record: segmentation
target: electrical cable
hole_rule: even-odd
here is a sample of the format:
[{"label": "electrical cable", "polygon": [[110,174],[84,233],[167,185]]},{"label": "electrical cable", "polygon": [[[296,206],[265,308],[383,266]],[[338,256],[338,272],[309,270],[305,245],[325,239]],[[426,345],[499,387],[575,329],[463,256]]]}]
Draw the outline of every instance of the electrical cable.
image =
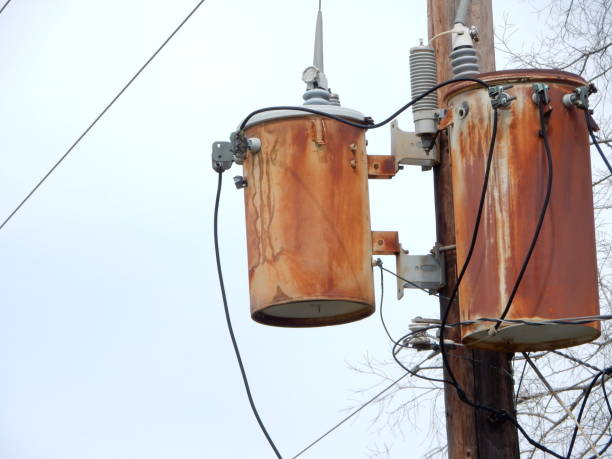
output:
[{"label": "electrical cable", "polygon": [[[540,123],[540,131],[543,141],[547,162],[547,171],[548,175],[546,192],[544,200],[535,230],[528,250],[510,295],[499,319],[505,319],[511,307],[513,301],[516,295],[533,253],[541,231],[546,213],[549,205],[551,195],[553,180],[553,163],[552,154],[547,132],[543,103],[538,103]],[[494,328],[498,330],[500,326],[499,322]]]},{"label": "electrical cable", "polygon": [[447,303],[440,327],[440,347],[443,359],[444,366],[449,374],[452,384],[456,388],[461,399],[465,398],[465,394],[459,387],[456,379],[448,364],[444,340],[444,333],[450,310],[457,294],[461,283],[472,257],[475,247],[480,227],[480,222],[482,217],[486,195],[488,187],[489,178],[497,133],[498,117],[498,109],[494,109],[493,114],[493,123],[490,143],[487,155],[484,178],[481,193],[480,199],[470,245],[465,260]]},{"label": "electrical cable", "polygon": [[595,135],[590,122],[589,118],[589,114],[585,109],[585,118],[588,131],[593,143],[598,151],[601,157],[611,174],[612,174],[612,166],[606,157]]},{"label": "electrical cable", "polygon": [[434,328],[438,328],[438,326],[423,327],[422,329],[412,331],[402,337],[398,340],[395,340],[391,335],[386,325],[383,314],[384,283],[383,280],[383,271],[382,264],[378,264],[380,271],[381,295],[379,312],[382,325],[387,335],[393,344],[392,354],[396,363],[409,374],[424,380],[443,383],[446,381],[435,378],[431,378],[426,376],[420,375],[415,371],[407,367],[398,359],[397,355],[402,348],[409,347],[401,343],[406,339],[411,336]]},{"label": "electrical cable", "polygon": [[8,5],[12,0],[7,0],[0,9],[0,14],[2,14],[2,13]]},{"label": "electrical cable", "polygon": [[389,331],[384,319],[383,312],[384,287],[384,281],[383,277],[384,271],[383,273],[382,265],[378,265],[380,269],[380,287],[381,291],[380,296],[380,301],[379,312],[380,318],[383,328],[391,342],[395,345],[398,341],[394,340]]},{"label": "electrical cable", "polygon": [[[518,405],[518,398],[524,377],[527,365],[527,359],[525,359],[525,360],[517,388],[515,395],[515,396],[514,404],[516,408]],[[530,353],[526,353],[527,357]]]},{"label": "electrical cable", "polygon": [[459,384],[453,372],[448,359],[446,346],[444,338],[444,334],[450,310],[454,300],[458,293],[459,287],[471,260],[475,247],[480,226],[488,184],[492,159],[497,131],[497,120],[498,116],[497,109],[494,109],[493,124],[491,139],[488,152],[484,178],[479,204],[471,240],[467,255],[449,299],[443,317],[440,328],[440,336],[439,340],[442,357],[443,365],[450,380],[446,382],[454,387],[460,400],[474,408],[486,411],[500,420],[508,420],[516,427],[531,445],[559,459],[565,459],[565,457],[551,450],[533,439],[510,413],[504,410],[497,409],[487,406],[478,404],[468,398],[465,392]]},{"label": "electrical cable", "polygon": [[433,92],[448,85],[463,81],[474,82],[486,88],[489,88],[489,84],[477,78],[464,77],[457,78],[440,83],[434,86],[418,96],[412,99],[406,104],[400,108],[386,119],[378,123],[370,124],[357,123],[335,115],[318,110],[309,108],[302,106],[274,106],[262,108],[251,112],[242,122],[239,129],[243,130],[246,126],[249,120],[254,116],[258,114],[271,111],[290,110],[313,114],[336,120],[347,125],[363,129],[375,129],[384,126],[395,118],[404,111],[420,100],[426,97]]},{"label": "electrical cable", "polygon": [[[199,0],[195,6],[156,50],[138,70],[123,87],[88,126],[51,168],[8,216],[0,225],[1,231],[5,226],[55,170],[74,149],[89,132],[131,85],[145,69],[155,58],[184,25],[195,13],[204,2],[206,0]],[[8,3],[8,1],[0,11],[0,14]]]},{"label": "electrical cable", "polygon": [[[595,384],[600,377],[602,378],[602,386],[605,385],[605,377],[610,374],[612,374],[612,367],[608,367],[597,374],[593,377],[591,382],[585,392],[582,404],[577,419],[577,423],[580,423],[582,417],[589,397]],[[574,447],[578,429],[578,424],[573,428],[573,433],[568,451],[565,459],[570,459]],[[612,444],[612,437],[603,449],[599,451],[599,455],[603,454]],[[607,398],[607,394],[604,387],[604,392],[606,395],[606,402],[610,410],[609,400]],[[598,457],[594,455],[589,459]]]},{"label": "electrical cable", "polygon": [[296,459],[304,453],[338,428],[351,418],[373,402],[386,392],[405,378],[411,374],[407,372],[387,386],[381,391],[375,395],[359,407],[359,408],[352,412],[319,437],[304,448],[294,456],[290,459]]},{"label": "electrical cable", "polygon": [[278,459],[283,459],[272,439],[268,433],[260,417],[254,402],[246,374],[232,326],[225,289],[220,259],[220,255],[218,237],[218,217],[220,198],[222,183],[222,172],[218,172],[218,183],[214,211],[214,240],[216,263],[220,287],[228,329],[242,377],[249,403],[257,421],[261,429]]}]

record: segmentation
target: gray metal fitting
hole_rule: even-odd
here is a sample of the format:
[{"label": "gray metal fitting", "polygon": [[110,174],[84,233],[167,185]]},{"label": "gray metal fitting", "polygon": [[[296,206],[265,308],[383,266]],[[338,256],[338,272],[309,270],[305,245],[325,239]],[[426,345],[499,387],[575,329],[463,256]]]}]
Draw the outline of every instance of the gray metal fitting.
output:
[{"label": "gray metal fitting", "polygon": [[572,108],[576,107],[581,109],[588,110],[589,108],[589,96],[592,94],[597,92],[597,88],[592,83],[587,85],[576,88],[574,90],[572,93],[565,94],[562,99],[563,104],[568,108]]},{"label": "gray metal fitting", "polygon": [[212,165],[213,169],[217,172],[222,172],[229,169],[233,162],[233,154],[231,144],[230,142],[224,142],[218,141],[213,143],[212,148]]},{"label": "gray metal fitting", "polygon": [[548,105],[550,102],[550,97],[548,92],[549,86],[543,83],[533,83],[532,87],[534,91],[532,98],[533,102],[537,105],[543,104],[544,105]]},{"label": "gray metal fitting", "polygon": [[505,108],[509,107],[512,101],[516,99],[516,96],[511,96],[504,91],[513,87],[512,83],[507,85],[503,85],[493,86],[489,87],[488,91],[492,106],[494,109],[501,108]]},{"label": "gray metal fitting", "polygon": [[478,42],[480,38],[480,36],[479,29],[475,26],[473,25],[469,27],[469,34],[470,36],[474,42]]},{"label": "gray metal fitting", "polygon": [[232,179],[234,180],[234,184],[237,189],[241,189],[246,187],[248,183],[246,178],[242,176],[236,176]]},{"label": "gray metal fitting", "polygon": [[247,146],[248,150],[252,153],[258,153],[261,149],[261,140],[258,138],[248,138],[247,141]]}]

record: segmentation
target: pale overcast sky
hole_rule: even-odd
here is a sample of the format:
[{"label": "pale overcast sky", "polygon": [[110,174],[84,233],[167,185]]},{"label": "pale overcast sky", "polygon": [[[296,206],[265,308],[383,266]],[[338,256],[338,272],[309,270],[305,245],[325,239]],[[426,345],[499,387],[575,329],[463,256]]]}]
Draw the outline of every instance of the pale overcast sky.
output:
[{"label": "pale overcast sky", "polygon": [[[226,328],[215,270],[211,220],[217,176],[210,167],[211,142],[225,139],[248,112],[261,106],[302,103],[301,71],[311,63],[317,0],[208,1],[0,234],[0,275],[3,299],[0,305],[0,452],[1,459],[269,458],[273,455],[251,414]],[[197,1],[91,0],[13,0],[0,17],[0,86],[4,91],[0,108],[0,215],[4,218],[193,7]],[[380,379],[350,370],[365,358],[389,359],[390,347],[377,315],[351,325],[304,330],[267,327],[250,321],[243,200],[230,181],[241,170],[235,166],[226,176],[221,209],[221,249],[231,312],[256,402],[272,437],[285,457],[290,457],[338,421],[350,408],[380,390]],[[379,0],[323,1],[326,71],[331,87],[340,94],[342,104],[380,120],[409,99],[408,49],[426,36],[426,1]],[[402,244],[413,253],[426,253],[435,242],[431,173],[409,168],[390,181],[370,182],[372,229],[399,230]],[[372,451],[389,449],[391,458],[419,457],[430,448],[430,401],[423,402],[413,424],[405,423],[402,436],[380,424],[370,424],[378,408],[368,408],[302,457],[314,459],[375,457]],[[399,336],[414,316],[437,316],[437,302],[418,292],[409,292],[401,302],[394,301],[395,280],[386,278],[386,315],[392,333]],[[495,1],[496,21],[509,11],[511,21],[529,31],[538,22],[531,6],[526,2]],[[387,129],[369,133],[369,154],[389,154],[389,134]],[[393,380],[403,373],[391,365],[385,369]],[[403,129],[412,129],[409,114],[400,119]],[[406,390],[399,400],[415,395]]]}]

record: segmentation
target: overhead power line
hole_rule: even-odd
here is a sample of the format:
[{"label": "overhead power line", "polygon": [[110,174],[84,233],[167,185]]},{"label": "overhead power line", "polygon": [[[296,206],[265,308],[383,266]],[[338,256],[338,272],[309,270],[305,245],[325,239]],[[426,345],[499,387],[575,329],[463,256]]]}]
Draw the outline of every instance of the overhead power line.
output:
[{"label": "overhead power line", "polygon": [[[199,8],[203,4],[205,0],[199,0],[195,6],[156,50],[146,61],[115,96],[105,107],[49,170],[6,218],[0,226],[1,231],[5,226],[38,189],[55,170],[74,149],[89,132],[131,85],[145,69],[155,58]],[[0,11],[1,13],[9,2],[7,2]]]},{"label": "overhead power line", "polygon": [[[412,374],[410,372],[406,372],[368,400],[362,404],[348,415],[341,420],[331,428],[308,445],[290,459],[296,459],[308,450],[326,437],[337,429],[354,416],[380,397],[386,392],[405,378]],[[413,371],[418,371],[420,366],[421,365],[428,360],[436,356],[439,352],[435,351],[426,357],[423,361],[413,368]]]},{"label": "overhead power line", "polygon": [[12,0],[7,0],[2,6],[0,9],[0,14],[2,14],[2,13],[9,4],[11,1]]}]

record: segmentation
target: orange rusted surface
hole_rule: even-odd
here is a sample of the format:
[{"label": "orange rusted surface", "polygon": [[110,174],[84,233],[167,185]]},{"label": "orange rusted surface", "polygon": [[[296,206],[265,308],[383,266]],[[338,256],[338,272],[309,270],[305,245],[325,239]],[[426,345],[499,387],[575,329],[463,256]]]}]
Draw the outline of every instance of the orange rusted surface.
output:
[{"label": "orange rusted surface", "polygon": [[391,155],[367,155],[368,173],[368,179],[389,179],[396,175],[397,171],[397,167],[395,157]]},{"label": "orange rusted surface", "polygon": [[[551,108],[548,130],[553,159],[553,180],[551,200],[535,250],[507,318],[539,320],[560,319],[599,314],[593,205],[588,137],[583,110],[564,108],[561,97],[586,82],[579,77],[562,71],[502,71],[479,76],[489,83],[515,85],[506,92],[517,97],[508,109],[500,109],[497,138],[482,221],[473,257],[460,288],[461,320],[500,316],[508,299],[533,236],[544,198],[547,184],[547,161],[540,130],[538,108],[532,101],[532,82],[543,82],[550,86]],[[473,232],[483,180],[492,124],[492,110],[487,91],[470,84],[459,83],[447,96],[448,109],[455,110],[464,102],[469,105],[468,115],[461,119],[455,112],[449,134],[451,154],[458,268],[463,265]],[[496,336],[486,334],[492,323],[462,326],[462,341],[475,347],[504,351],[527,351],[572,346],[595,339],[599,334],[599,324],[536,327],[520,326],[504,326]]]},{"label": "orange rusted surface", "polygon": [[246,135],[261,139],[261,152],[247,155],[243,168],[248,184],[245,190],[245,198],[251,313],[253,319],[264,324],[294,327],[320,326],[349,322],[366,317],[374,311],[374,297],[371,260],[372,252],[367,179],[368,173],[364,131],[329,119],[309,116],[270,120],[247,128]]},{"label": "orange rusted surface", "polygon": [[401,248],[399,240],[398,232],[394,231],[372,231],[372,247],[373,255],[395,255],[400,253]]}]

